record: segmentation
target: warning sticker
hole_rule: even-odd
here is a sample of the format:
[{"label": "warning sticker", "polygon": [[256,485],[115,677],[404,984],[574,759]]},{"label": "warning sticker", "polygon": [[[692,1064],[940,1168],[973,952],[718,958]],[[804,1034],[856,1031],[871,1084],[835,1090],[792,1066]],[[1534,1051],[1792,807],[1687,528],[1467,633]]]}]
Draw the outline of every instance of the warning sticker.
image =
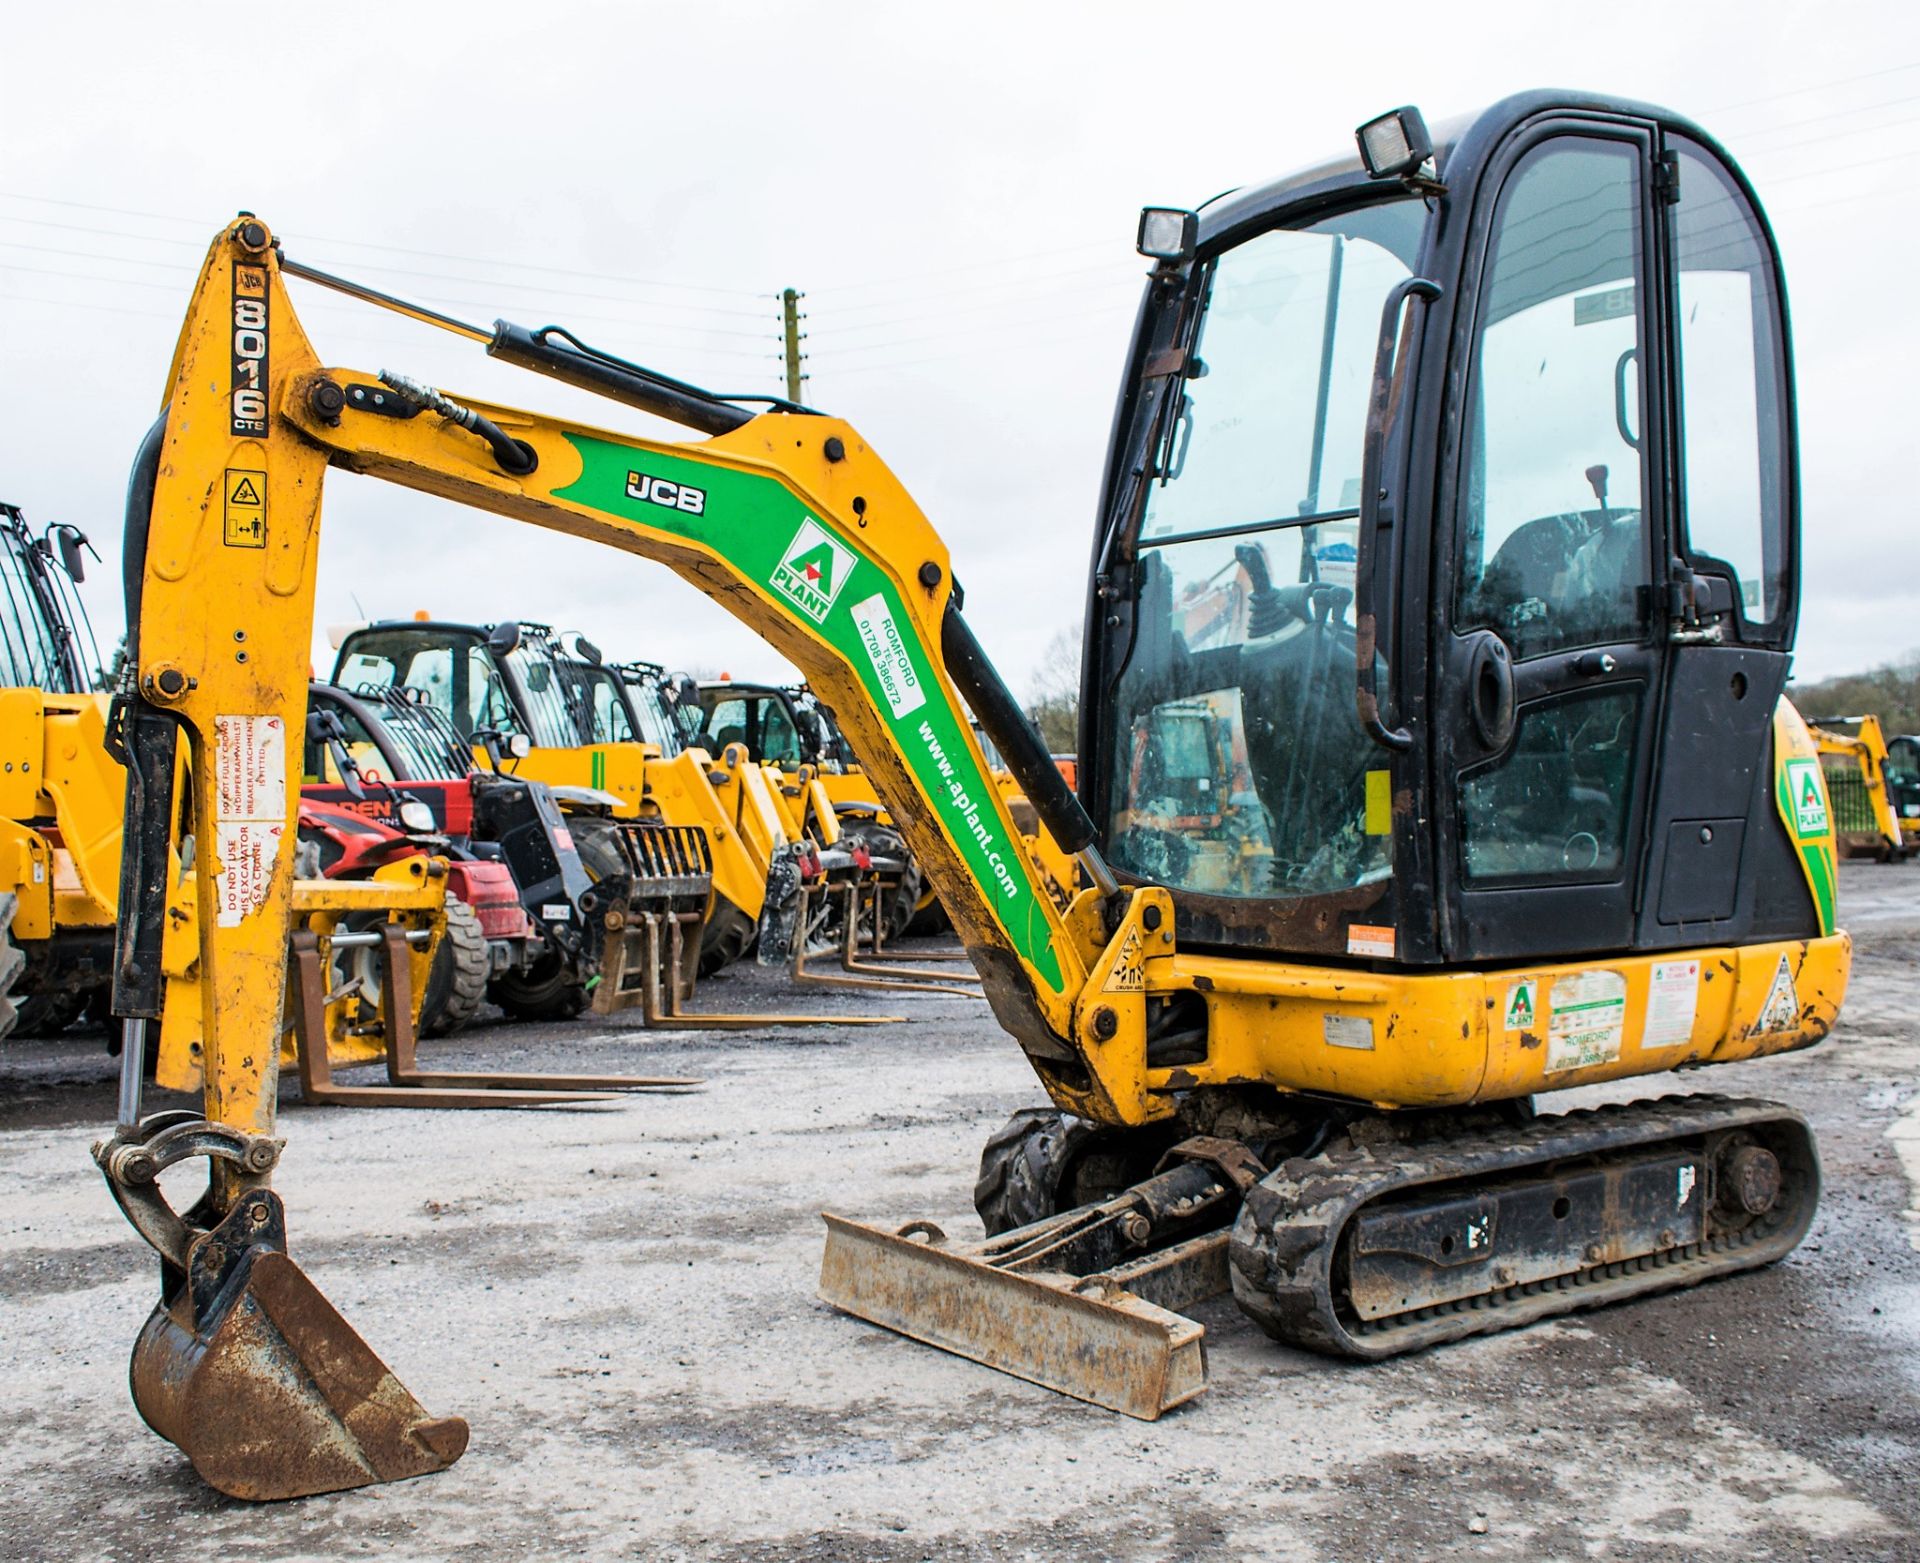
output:
[{"label": "warning sticker", "polygon": [[1649,986],[1641,1044],[1643,1050],[1671,1046],[1690,1041],[1696,1014],[1700,967],[1698,960],[1653,963],[1650,969]]},{"label": "warning sticker", "polygon": [[1117,961],[1103,985],[1103,992],[1136,992],[1144,990],[1144,947],[1137,926],[1129,926],[1122,940]]},{"label": "warning sticker", "polygon": [[1356,925],[1349,925],[1347,937],[1347,952],[1351,955],[1376,958],[1391,959],[1395,956],[1395,930],[1391,927]]},{"label": "warning sticker", "polygon": [[266,540],[266,473],[260,470],[229,468],[225,470],[225,499],[223,541],[230,547],[264,548]]},{"label": "warning sticker", "polygon": [[1552,984],[1546,1072],[1556,1072],[1610,1063],[1620,1057],[1624,1030],[1626,983],[1623,973],[1602,969],[1558,977]]},{"label": "warning sticker", "polygon": [[1780,960],[1757,1024],[1758,1032],[1778,1032],[1795,1030],[1799,1024],[1800,1008],[1794,981],[1787,957],[1783,954]]},{"label": "warning sticker", "polygon": [[220,867],[215,877],[217,927],[234,928],[265,905],[274,865],[286,827],[285,821],[221,820],[217,822],[216,844]]},{"label": "warning sticker", "polygon": [[1538,1024],[1537,979],[1530,977],[1514,981],[1509,984],[1504,1016],[1504,1027],[1510,1031],[1532,1031]]},{"label": "warning sticker", "polygon": [[216,776],[218,791],[218,817],[222,820],[262,820],[284,824],[287,813],[285,726],[279,717],[268,716],[216,716]]},{"label": "warning sticker", "polygon": [[923,707],[926,697],[900,631],[881,594],[876,594],[851,606],[850,614],[863,646],[873,666],[882,691],[894,716],[902,717]]},{"label": "warning sticker", "polygon": [[217,800],[216,847],[220,867],[216,876],[216,923],[222,927],[234,927],[265,904],[274,864],[287,826],[287,766],[284,722],[276,716],[215,716]]}]

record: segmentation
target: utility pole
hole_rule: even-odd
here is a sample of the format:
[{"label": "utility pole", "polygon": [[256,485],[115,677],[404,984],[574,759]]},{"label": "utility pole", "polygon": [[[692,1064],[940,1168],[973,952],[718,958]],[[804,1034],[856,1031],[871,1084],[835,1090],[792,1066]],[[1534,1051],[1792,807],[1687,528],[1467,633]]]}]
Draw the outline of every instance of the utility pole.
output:
[{"label": "utility pole", "polygon": [[804,295],[792,288],[786,288],[781,294],[783,329],[783,352],[787,400],[796,404],[802,401],[802,387],[808,376],[802,372],[801,366],[807,356],[799,350],[805,335],[798,330],[800,320],[804,318],[798,310],[798,302]]}]

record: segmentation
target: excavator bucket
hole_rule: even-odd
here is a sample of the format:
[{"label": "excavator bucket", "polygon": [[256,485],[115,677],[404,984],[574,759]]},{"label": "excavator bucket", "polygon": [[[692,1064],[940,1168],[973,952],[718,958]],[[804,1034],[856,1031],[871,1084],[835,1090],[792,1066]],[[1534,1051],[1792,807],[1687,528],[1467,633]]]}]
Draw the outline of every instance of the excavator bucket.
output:
[{"label": "excavator bucket", "polygon": [[[257,1501],[292,1498],[427,1474],[450,1466],[466,1449],[469,1429],[463,1419],[431,1417],[287,1254],[283,1203],[266,1183],[282,1144],[186,1113],[169,1111],[121,1128],[93,1154],[123,1212],[161,1258],[161,1297],[134,1344],[129,1377],[135,1404],[149,1427],[181,1449],[208,1484],[231,1496]],[[185,1217],[175,1213],[158,1185],[166,1168],[200,1157],[224,1166],[224,1181],[238,1191],[216,1219],[213,1188]]]},{"label": "excavator bucket", "polygon": [[244,1197],[222,1223],[192,1241],[185,1275],[177,1271],[136,1342],[129,1376],[135,1403],[148,1426],[184,1451],[201,1477],[224,1494],[251,1500],[288,1499],[444,1470],[462,1455],[469,1439],[464,1419],[431,1417],[284,1251],[284,1215],[277,1195],[258,1189]]}]

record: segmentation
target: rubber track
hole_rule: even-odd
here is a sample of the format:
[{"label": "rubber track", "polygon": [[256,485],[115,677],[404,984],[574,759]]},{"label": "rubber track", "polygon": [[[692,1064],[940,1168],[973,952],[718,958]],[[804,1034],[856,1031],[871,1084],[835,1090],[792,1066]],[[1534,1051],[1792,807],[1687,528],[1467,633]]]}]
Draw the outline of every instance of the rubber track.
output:
[{"label": "rubber track", "polygon": [[[1819,1193],[1819,1169],[1810,1129],[1794,1109],[1763,1101],[1694,1095],[1579,1110],[1510,1127],[1396,1143],[1344,1144],[1310,1160],[1290,1160],[1249,1191],[1230,1241],[1230,1273],[1237,1303],[1265,1332],[1289,1344],[1335,1355],[1375,1359],[1523,1325],[1548,1317],[1678,1288],[1772,1262],[1795,1247],[1811,1223]],[[1386,1195],[1438,1183],[1457,1189],[1539,1167],[1770,1124],[1769,1144],[1786,1138],[1781,1202],[1741,1230],[1715,1233],[1710,1222],[1707,1240],[1630,1261],[1605,1264],[1379,1320],[1359,1321],[1340,1308],[1331,1275],[1342,1234],[1350,1219]]]}]

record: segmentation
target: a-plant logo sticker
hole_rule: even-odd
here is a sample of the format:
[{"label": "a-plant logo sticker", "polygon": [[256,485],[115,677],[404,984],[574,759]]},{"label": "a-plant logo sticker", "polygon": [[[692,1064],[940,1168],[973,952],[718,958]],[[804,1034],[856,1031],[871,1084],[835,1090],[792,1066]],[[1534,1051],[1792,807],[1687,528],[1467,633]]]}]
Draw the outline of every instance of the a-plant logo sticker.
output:
[{"label": "a-plant logo sticker", "polygon": [[857,561],[853,552],[828,534],[814,519],[805,518],[773,573],[769,583],[817,623],[823,623]]},{"label": "a-plant logo sticker", "polygon": [[1828,810],[1818,760],[1809,758],[1795,758],[1787,761],[1785,768],[1789,792],[1798,833],[1803,837],[1816,836],[1826,832],[1829,824]]}]

